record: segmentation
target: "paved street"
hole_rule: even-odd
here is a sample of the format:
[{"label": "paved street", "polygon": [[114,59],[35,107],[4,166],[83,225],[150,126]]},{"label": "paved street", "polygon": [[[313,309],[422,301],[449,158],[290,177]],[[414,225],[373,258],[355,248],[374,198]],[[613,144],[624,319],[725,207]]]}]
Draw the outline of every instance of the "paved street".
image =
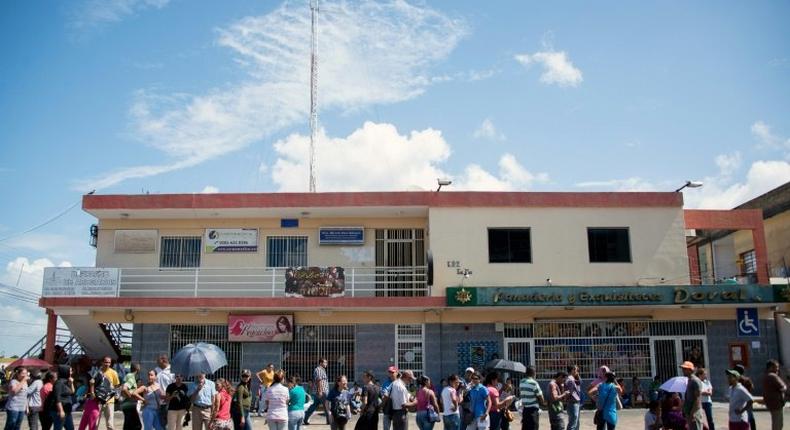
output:
[{"label": "paved street", "polygon": [[[619,421],[617,426],[618,430],[639,430],[643,428],[643,418],[645,409],[625,409],[620,412]],[[723,430],[727,429],[727,403],[714,403],[714,415],[717,428]],[[763,409],[757,409],[756,414],[757,429],[770,429],[770,415]],[[586,410],[582,413],[581,430],[595,430],[593,423],[593,411]],[[314,416],[311,425],[303,428],[303,430],[329,430],[329,426],[323,424],[323,416]],[[263,418],[253,417],[253,429],[267,429]],[[541,429],[549,430],[548,414],[544,412],[541,416]],[[122,429],[123,417],[121,413],[116,413],[115,422],[116,429]],[[419,430],[414,420],[414,414],[410,414],[409,430]],[[520,417],[510,425],[513,430],[520,430]],[[785,421],[790,423],[790,409],[785,408]],[[352,430],[356,420],[356,415],[347,426],[347,430]],[[78,425],[81,413],[77,412],[75,416],[75,429]],[[0,425],[4,426],[7,414],[3,414],[0,418]],[[435,430],[442,430],[441,424],[435,426]],[[28,430],[27,423],[22,426],[22,430]],[[98,429],[105,429],[103,422]]]}]

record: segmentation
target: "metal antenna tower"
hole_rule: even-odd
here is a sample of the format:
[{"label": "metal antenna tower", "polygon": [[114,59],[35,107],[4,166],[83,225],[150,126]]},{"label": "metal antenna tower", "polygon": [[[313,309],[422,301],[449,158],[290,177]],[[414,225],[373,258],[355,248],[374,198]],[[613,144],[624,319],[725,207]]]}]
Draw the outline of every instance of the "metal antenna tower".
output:
[{"label": "metal antenna tower", "polygon": [[309,161],[309,192],[316,192],[315,161],[315,147],[317,139],[318,126],[317,109],[317,95],[318,75],[316,33],[316,22],[318,10],[318,0],[310,0],[311,18],[311,38],[310,79],[310,134]]}]

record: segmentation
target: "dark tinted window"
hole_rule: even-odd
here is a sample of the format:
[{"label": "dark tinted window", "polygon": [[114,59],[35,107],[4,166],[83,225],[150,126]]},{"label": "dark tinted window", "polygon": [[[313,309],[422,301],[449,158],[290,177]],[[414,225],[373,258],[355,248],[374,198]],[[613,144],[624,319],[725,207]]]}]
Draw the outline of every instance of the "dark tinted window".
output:
[{"label": "dark tinted window", "polygon": [[589,256],[590,262],[631,262],[629,235],[629,230],[626,228],[588,228],[588,240]]},{"label": "dark tinted window", "polygon": [[530,229],[526,228],[515,229],[497,228],[488,230],[489,263],[531,263],[531,252]]}]

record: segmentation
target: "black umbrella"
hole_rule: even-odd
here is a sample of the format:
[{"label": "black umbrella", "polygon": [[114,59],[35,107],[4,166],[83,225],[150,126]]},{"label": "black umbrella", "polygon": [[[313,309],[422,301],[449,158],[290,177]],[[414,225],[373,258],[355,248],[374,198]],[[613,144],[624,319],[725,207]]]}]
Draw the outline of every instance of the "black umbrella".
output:
[{"label": "black umbrella", "polygon": [[517,373],[526,373],[526,366],[520,362],[501,359],[495,359],[486,363],[485,368],[487,369],[500,370],[512,372]]}]

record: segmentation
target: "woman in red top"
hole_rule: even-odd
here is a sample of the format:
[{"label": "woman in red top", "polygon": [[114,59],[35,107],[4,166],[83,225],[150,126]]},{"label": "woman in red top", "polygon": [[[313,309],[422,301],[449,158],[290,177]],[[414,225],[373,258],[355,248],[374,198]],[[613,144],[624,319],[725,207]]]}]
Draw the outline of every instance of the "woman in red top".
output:
[{"label": "woman in red top", "polygon": [[233,390],[230,382],[223,378],[219,378],[216,383],[218,393],[216,397],[215,407],[214,409],[216,412],[213,418],[213,424],[212,428],[216,430],[233,430],[233,424],[230,412]]},{"label": "woman in red top", "polygon": [[497,371],[492,371],[487,373],[485,378],[484,383],[489,393],[489,409],[490,425],[489,430],[500,430],[503,415],[502,409],[507,409],[514,397],[513,395],[504,396],[500,396],[497,386],[499,381],[499,375]]},{"label": "woman in red top", "polygon": [[39,418],[41,425],[41,430],[50,430],[53,424],[52,418],[50,414],[50,411],[54,410],[54,402],[50,401],[49,408],[47,401],[48,396],[52,393],[57,376],[57,373],[52,371],[48,371],[43,380],[43,386],[40,391],[40,394],[42,407],[39,413]]}]

